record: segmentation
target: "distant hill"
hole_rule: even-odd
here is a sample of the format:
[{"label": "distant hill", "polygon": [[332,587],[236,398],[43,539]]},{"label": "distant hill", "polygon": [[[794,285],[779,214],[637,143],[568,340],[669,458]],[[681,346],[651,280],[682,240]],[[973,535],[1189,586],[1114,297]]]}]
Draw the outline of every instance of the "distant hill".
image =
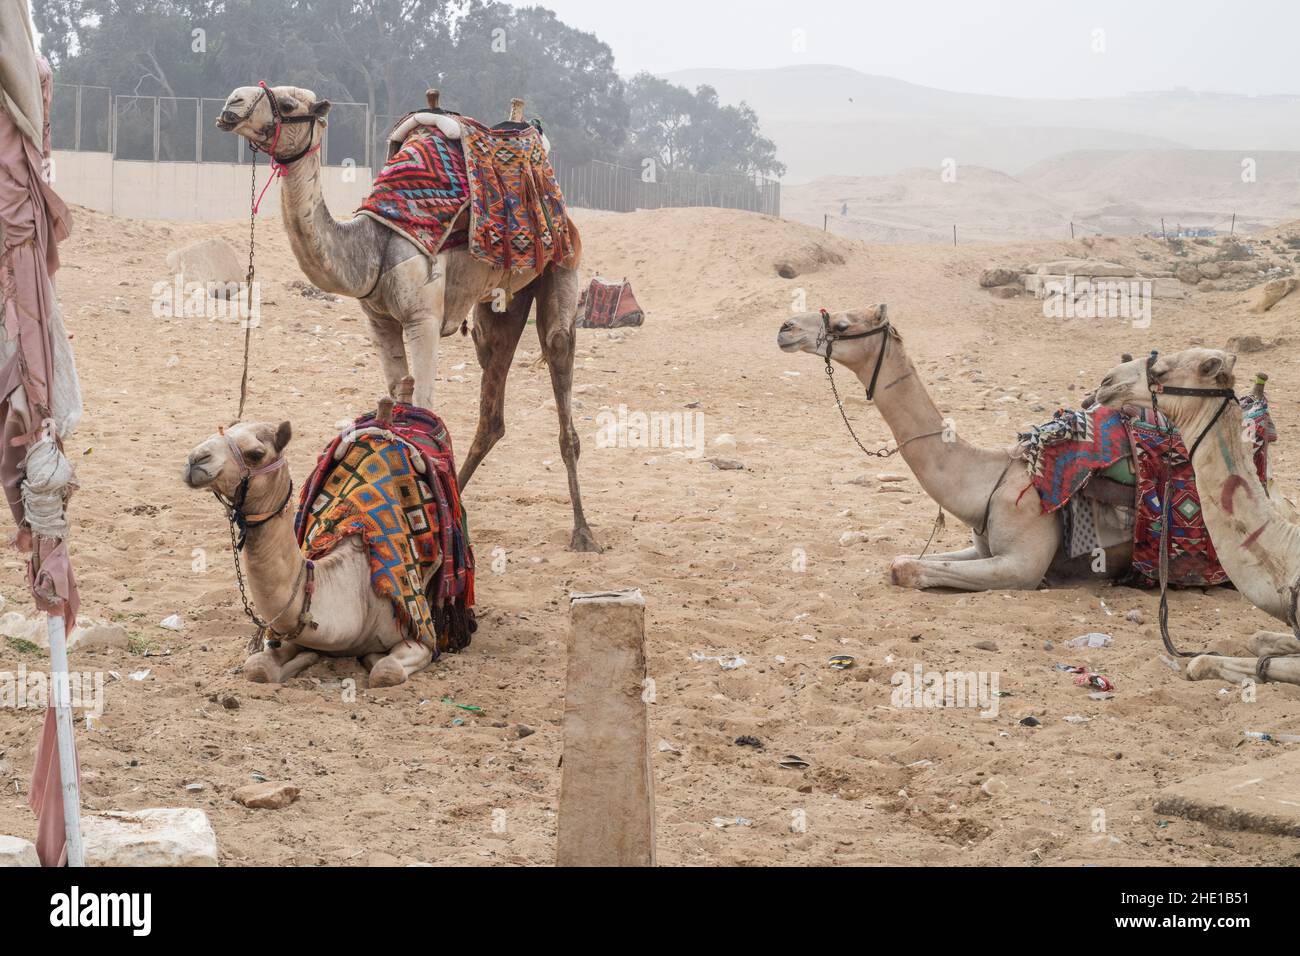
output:
[{"label": "distant hill", "polygon": [[1003,97],[949,92],[837,66],[811,65],[763,70],[691,70],[665,74],[668,80],[693,88],[706,83],[716,88],[723,102],[746,101],[758,112],[765,134],[772,138],[789,170],[786,181],[795,184],[826,176],[868,176],[892,174],[913,166],[936,170],[950,157],[961,166],[980,166],[1017,174],[1052,156],[1079,151],[1230,150],[1246,155],[1271,151],[1300,151],[1300,96],[1253,97],[1185,91],[1138,93],[1116,98],[1069,100]]},{"label": "distant hill", "polygon": [[1242,182],[1241,152],[1167,149],[1130,151],[1096,150],[1076,151],[1041,160],[1016,176],[975,166],[958,166],[955,182],[943,182],[938,169],[913,168],[888,176],[829,176],[782,189],[782,215],[818,228],[828,221],[830,232],[846,237],[883,242],[951,242],[953,224],[958,225],[958,241],[992,241],[1069,238],[1071,221],[1077,234],[1130,235],[1160,230],[1162,217],[1171,233],[1179,226],[1206,226],[1228,231],[1235,211],[1237,233],[1260,232],[1300,217],[1300,152],[1257,152],[1254,156],[1256,182]]}]

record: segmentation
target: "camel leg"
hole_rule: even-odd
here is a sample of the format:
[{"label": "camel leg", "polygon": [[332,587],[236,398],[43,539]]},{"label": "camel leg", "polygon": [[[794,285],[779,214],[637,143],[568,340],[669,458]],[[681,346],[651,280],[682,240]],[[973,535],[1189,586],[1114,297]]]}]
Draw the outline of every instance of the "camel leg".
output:
[{"label": "camel leg", "polygon": [[404,640],[394,647],[387,656],[383,656],[371,666],[369,685],[372,689],[396,686],[402,684],[413,674],[428,666],[433,658],[431,650],[421,642],[408,640]]},{"label": "camel leg", "polygon": [[368,320],[371,338],[378,352],[386,386],[390,396],[397,397],[399,385],[410,373],[403,338],[401,324],[391,316],[372,310],[363,301],[362,308]]},{"label": "camel leg", "polygon": [[951,588],[969,591],[1002,590],[1034,590],[1040,584],[1050,564],[1050,558],[1041,561],[1036,555],[1015,553],[979,559],[951,561],[926,559],[919,561],[907,558],[896,558],[891,567],[891,580],[895,585],[923,590],[929,588]]},{"label": "camel leg", "polygon": [[432,312],[420,312],[409,317],[404,326],[406,343],[411,359],[411,366],[415,384],[412,402],[415,406],[432,410],[434,406],[434,396],[438,354],[441,335],[441,316]]},{"label": "camel leg", "polygon": [[534,296],[531,286],[515,296],[504,313],[494,312],[489,304],[482,303],[477,306],[472,336],[482,373],[480,388],[480,409],[476,432],[468,453],[463,460],[458,478],[459,487],[463,491],[474,472],[505,432],[504,407],[506,381]]},{"label": "camel leg", "polygon": [[294,677],[321,659],[321,655],[313,651],[308,651],[289,641],[278,648],[264,650],[249,657],[243,665],[243,674],[248,681],[259,683],[282,683]]},{"label": "camel leg", "polygon": [[[1256,669],[1258,662],[1256,658],[1233,658],[1202,655],[1191,660],[1187,668],[1186,675],[1188,680],[1199,680],[1216,679],[1236,684],[1258,680]],[[1300,684],[1300,656],[1276,658],[1270,662],[1267,673],[1270,682]]]},{"label": "camel leg", "polygon": [[957,551],[942,553],[929,553],[923,558],[918,555],[910,555],[898,556],[904,559],[916,561],[969,561],[989,557],[987,553],[981,551],[978,546],[973,545],[967,548]]},{"label": "camel leg", "polygon": [[1289,632],[1282,632],[1260,631],[1253,635],[1247,643],[1249,650],[1257,656],[1283,656],[1300,654],[1300,642],[1295,635]]},{"label": "camel leg", "polygon": [[573,370],[576,345],[575,327],[578,292],[578,276],[574,270],[551,265],[541,277],[537,311],[539,336],[550,373],[560,428],[560,449],[566,469],[574,519],[570,550],[600,553],[601,549],[588,526],[582,504],[577,468],[580,451],[580,441],[572,419]]}]

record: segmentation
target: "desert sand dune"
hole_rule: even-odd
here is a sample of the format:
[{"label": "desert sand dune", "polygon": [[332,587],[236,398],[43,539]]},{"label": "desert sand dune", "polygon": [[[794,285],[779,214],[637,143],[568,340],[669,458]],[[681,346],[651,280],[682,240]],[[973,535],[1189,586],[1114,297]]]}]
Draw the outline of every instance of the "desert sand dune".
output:
[{"label": "desert sand dune", "polygon": [[[794,306],[840,308],[885,301],[936,400],[969,439],[995,445],[1081,396],[1121,355],[1257,333],[1267,346],[1293,335],[1300,307],[1294,295],[1263,316],[1248,314],[1245,293],[1225,290],[1157,304],[1149,330],[1117,320],[1049,321],[1032,298],[996,299],[976,284],[983,266],[1090,254],[1134,265],[1169,256],[1154,240],[1043,241],[987,246],[868,245],[749,213],[696,209],[582,217],[588,270],[631,278],[648,318],[641,330],[580,333],[577,384],[585,505],[605,555],[568,553],[569,506],[546,373],[529,329],[508,386],[507,433],[466,491],[478,557],[481,627],[470,648],[391,690],[370,692],[355,661],[324,662],[283,688],[248,684],[237,672],[250,629],[239,609],[226,526],[216,503],[181,486],[184,452],[235,413],[240,332],[235,324],[153,316],[149,297],[172,248],[216,234],[241,247],[247,224],[183,225],[115,220],[85,212],[63,254],[61,293],[87,393],[87,416],[69,449],[83,484],[71,507],[85,616],[121,622],[135,638],[131,650],[72,652],[73,669],[115,671],[101,723],[78,734],[88,807],[197,806],[211,815],[225,864],[551,863],[554,853],[567,600],[569,591],[638,586],[646,593],[661,864],[879,864],[1294,863],[1300,840],[1225,832],[1152,814],[1152,795],[1165,783],[1266,755],[1268,744],[1243,743],[1242,730],[1300,733],[1295,688],[1267,686],[1248,704],[1236,688],[1184,683],[1159,658],[1155,594],[1103,585],[1028,593],[920,594],[887,585],[889,559],[924,543],[935,509],[905,473],[899,461],[864,460],[845,434],[816,359],[778,352],[775,331]],[[264,326],[255,334],[249,417],[292,420],[291,468],[300,481],[338,424],[373,406],[381,375],[356,304],[305,299],[286,284],[302,278],[278,224],[259,226]],[[604,408],[678,412],[699,404],[710,456],[742,461],[744,470],[723,470],[666,449],[597,447],[595,416]],[[890,675],[923,668],[1000,673],[1000,714],[983,720],[974,709],[895,709]],[[1271,621],[1230,589],[1172,595],[1173,627],[1183,645],[1232,648]],[[35,825],[25,801],[39,712],[0,712],[0,832],[29,836]],[[1243,361],[1269,371],[1280,439],[1273,462],[1281,493],[1297,492],[1300,364],[1293,349],[1269,348]],[[437,402],[463,454],[477,418],[478,371],[468,339],[444,339]],[[255,773],[297,784],[303,796],[284,811],[247,811],[230,798]],[[1086,663],[1115,681],[1115,698],[1098,702],[1053,665]],[[853,388],[847,409],[869,445],[891,444],[882,421]],[[10,553],[0,575],[8,610],[29,610],[18,556]],[[41,667],[43,658],[0,640],[0,670]],[[1094,630],[1114,635],[1110,650],[1067,651],[1064,641]],[[941,551],[965,546],[967,532],[953,523],[935,541]],[[745,665],[730,671],[692,654],[744,656]],[[179,634],[157,626],[174,612],[187,622]],[[778,766],[786,753],[808,760],[806,771]],[[839,653],[857,658],[848,671],[826,665]],[[866,542],[840,545],[844,531],[866,531]],[[493,831],[493,809],[506,809],[506,832]],[[343,680],[357,681],[356,702],[343,701]],[[761,739],[761,751],[732,743],[743,734]],[[806,814],[806,832],[791,832],[796,810]],[[718,828],[715,817],[751,824]]]}]

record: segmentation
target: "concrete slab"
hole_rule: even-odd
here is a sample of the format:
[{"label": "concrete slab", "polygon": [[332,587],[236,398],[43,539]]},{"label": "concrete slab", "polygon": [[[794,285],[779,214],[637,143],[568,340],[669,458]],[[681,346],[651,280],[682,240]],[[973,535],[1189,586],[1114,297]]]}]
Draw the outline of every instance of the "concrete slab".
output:
[{"label": "concrete slab", "polygon": [[1157,794],[1154,810],[1159,814],[1184,817],[1224,829],[1253,831],[1260,833],[1300,837],[1300,750],[1280,754],[1272,759],[1255,761],[1238,767],[1197,776],[1169,787]]}]

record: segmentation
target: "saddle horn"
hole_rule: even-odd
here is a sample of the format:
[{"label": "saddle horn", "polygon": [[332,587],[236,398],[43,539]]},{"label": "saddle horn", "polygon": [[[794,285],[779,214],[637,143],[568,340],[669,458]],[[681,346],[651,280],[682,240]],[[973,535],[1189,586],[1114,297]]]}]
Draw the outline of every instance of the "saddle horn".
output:
[{"label": "saddle horn", "polygon": [[514,97],[511,101],[510,120],[512,122],[519,123],[523,122],[525,104],[523,99]]},{"label": "saddle horn", "polygon": [[439,110],[440,96],[440,91],[436,89],[428,89],[425,94],[428,107],[430,111],[435,111]]}]

